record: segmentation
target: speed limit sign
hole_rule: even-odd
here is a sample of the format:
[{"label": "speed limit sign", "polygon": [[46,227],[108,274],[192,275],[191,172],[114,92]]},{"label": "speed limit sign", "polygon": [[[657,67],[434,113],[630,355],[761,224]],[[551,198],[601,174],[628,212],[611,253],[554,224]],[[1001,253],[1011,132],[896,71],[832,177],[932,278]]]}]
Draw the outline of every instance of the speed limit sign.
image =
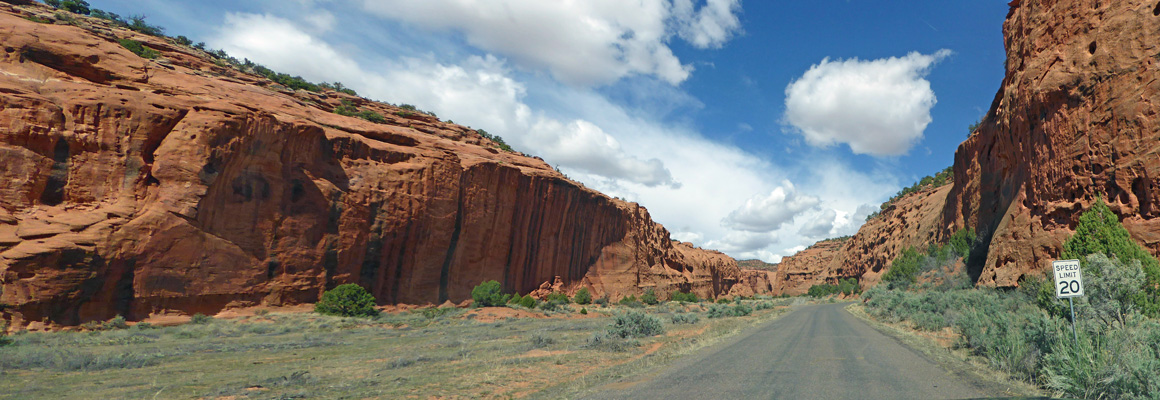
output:
[{"label": "speed limit sign", "polygon": [[1052,262],[1054,273],[1055,290],[1057,298],[1068,298],[1084,296],[1082,277],[1079,260],[1058,260]]}]

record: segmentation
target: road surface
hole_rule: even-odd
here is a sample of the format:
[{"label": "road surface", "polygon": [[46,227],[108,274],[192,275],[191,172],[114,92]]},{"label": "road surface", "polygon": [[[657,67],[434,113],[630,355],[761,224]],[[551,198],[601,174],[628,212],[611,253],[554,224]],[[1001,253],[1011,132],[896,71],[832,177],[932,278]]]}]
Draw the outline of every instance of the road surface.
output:
[{"label": "road surface", "polygon": [[985,391],[876,330],[844,309],[847,303],[803,306],[730,342],[704,349],[656,373],[632,381],[609,384],[588,395],[592,399],[952,399],[994,397]]}]

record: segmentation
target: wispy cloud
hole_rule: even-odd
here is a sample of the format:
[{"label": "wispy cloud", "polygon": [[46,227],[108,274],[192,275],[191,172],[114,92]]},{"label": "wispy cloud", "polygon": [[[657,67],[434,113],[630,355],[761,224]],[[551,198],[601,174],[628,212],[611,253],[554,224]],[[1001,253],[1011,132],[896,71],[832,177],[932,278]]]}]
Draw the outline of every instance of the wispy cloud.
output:
[{"label": "wispy cloud", "polygon": [[412,0],[365,0],[362,4],[366,10],[392,20],[405,22],[421,29],[450,30],[461,33],[468,43],[478,48],[510,59],[521,67],[549,70],[558,80],[575,85],[603,85],[634,74],[655,76],[675,85],[687,79],[694,68],[678,60],[668,45],[674,30],[696,47],[720,47],[741,27],[735,14],[740,8],[738,0],[709,0],[707,4],[697,8],[691,0],[587,1],[499,0],[492,1]]}]

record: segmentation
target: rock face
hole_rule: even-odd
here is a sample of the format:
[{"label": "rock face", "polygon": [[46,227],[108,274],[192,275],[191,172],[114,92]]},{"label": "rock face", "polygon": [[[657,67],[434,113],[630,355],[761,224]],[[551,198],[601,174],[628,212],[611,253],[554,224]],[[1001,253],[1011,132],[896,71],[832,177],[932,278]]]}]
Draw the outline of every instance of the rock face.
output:
[{"label": "rock face", "polygon": [[892,261],[907,248],[933,242],[941,222],[941,214],[951,185],[944,186],[915,193],[902,198],[881,212],[881,216],[866,222],[856,235],[842,241],[827,241],[819,242],[793,256],[784,258],[780,264],[773,286],[774,294],[804,295],[812,285],[825,283],[837,284],[839,279],[854,277],[858,279],[863,287],[869,287],[878,283]]},{"label": "rock face", "polygon": [[845,243],[836,241],[821,241],[791,256],[784,257],[778,265],[778,269],[773,274],[771,285],[773,295],[801,295],[806,293],[811,286],[831,280],[837,280],[831,265],[843,251]]},{"label": "rock face", "polygon": [[[75,324],[122,315],[132,319],[167,310],[210,313],[232,306],[313,302],[329,287],[354,281],[369,289],[383,303],[438,303],[468,299],[473,285],[495,278],[509,290],[526,293],[559,278],[565,292],[587,285],[596,296],[638,293],[644,288],[692,290],[705,298],[725,293],[742,278],[733,258],[676,241],[641,206],[612,199],[565,178],[540,159],[495,149],[495,144],[468,128],[336,92],[293,92],[256,75],[245,74],[201,51],[79,17],[78,26],[36,23],[22,18],[34,12],[51,19],[45,7],[0,5],[0,153],[0,301],[4,318],[19,323]],[[343,101],[385,116],[381,125],[332,113]],[[132,38],[163,54],[156,61],[138,57],[118,44],[117,38]]]},{"label": "rock face", "polygon": [[1157,206],[1160,171],[1160,64],[1160,6],[1154,1],[1124,1],[1072,0],[1064,1],[1014,1],[1003,28],[1008,57],[1004,81],[978,132],[959,147],[954,164],[955,182],[942,217],[946,226],[974,226],[990,246],[985,260],[974,262],[969,272],[981,285],[1014,286],[1024,274],[1037,273],[1062,251],[1062,243],[1076,226],[1079,214],[1101,195],[1118,215],[1134,238],[1155,253],[1160,252],[1160,221]]},{"label": "rock face", "polygon": [[968,263],[968,272],[980,285],[1014,287],[1024,275],[1039,275],[1062,251],[1062,244],[1075,228],[1080,214],[1099,196],[1106,200],[1136,241],[1155,254],[1160,253],[1160,109],[1160,6],[1154,1],[1101,1],[1095,0],[1017,1],[1013,1],[1003,28],[1007,52],[1006,75],[990,109],[977,132],[959,146],[954,160],[954,186],[908,197],[899,202],[895,211],[865,225],[832,260],[818,255],[813,262],[783,262],[784,284],[773,289],[796,293],[807,281],[829,281],[838,276],[861,276],[864,287],[876,283],[884,269],[905,246],[944,241],[955,230],[966,227],[976,228],[985,252],[975,251]]}]

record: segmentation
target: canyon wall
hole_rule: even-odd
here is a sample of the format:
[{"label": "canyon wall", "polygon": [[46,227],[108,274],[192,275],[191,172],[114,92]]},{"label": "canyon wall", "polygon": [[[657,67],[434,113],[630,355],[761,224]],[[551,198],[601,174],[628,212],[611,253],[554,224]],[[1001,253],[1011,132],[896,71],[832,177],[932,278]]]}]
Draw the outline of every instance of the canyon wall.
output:
[{"label": "canyon wall", "polygon": [[1154,1],[1124,1],[1070,0],[1066,1],[1013,1],[1003,29],[1007,52],[1006,75],[990,109],[977,132],[959,147],[954,163],[955,183],[942,216],[946,226],[975,226],[989,248],[985,259],[969,263],[972,275],[983,285],[1014,286],[1024,274],[1037,274],[1062,252],[1062,244],[1077,224],[1079,215],[1098,197],[1104,197],[1135,239],[1154,253],[1160,252],[1160,223],[1155,205],[1160,196],[1156,190],[1160,177],[1160,121],[1156,118],[1160,105],[1160,6]]},{"label": "canyon wall", "polygon": [[815,262],[782,264],[779,273],[787,277],[773,290],[797,293],[815,283],[834,282],[840,277],[860,277],[864,288],[875,284],[891,261],[906,247],[944,241],[957,229],[974,228],[980,236],[980,244],[968,262],[968,273],[982,286],[1016,287],[1024,275],[1039,275],[1062,253],[1062,244],[1073,231],[1080,215],[1098,198],[1106,200],[1136,241],[1155,254],[1160,254],[1160,191],[1160,34],[1160,5],[1153,1],[1105,1],[1093,0],[1023,1],[1012,1],[1003,29],[1007,56],[1004,80],[979,128],[955,152],[953,185],[908,196],[862,227],[846,246],[825,255],[814,255]]},{"label": "canyon wall", "polygon": [[945,185],[940,187],[921,191],[902,198],[881,211],[880,215],[867,221],[856,234],[846,240],[832,240],[820,242],[792,256],[784,258],[780,264],[772,286],[774,294],[797,295],[805,294],[811,286],[824,283],[835,284],[842,278],[857,278],[863,287],[869,287],[878,283],[892,261],[908,247],[925,245],[936,240],[936,234],[940,231],[941,213],[951,186]]},{"label": "canyon wall", "polygon": [[[0,314],[19,325],[31,323],[69,325],[121,315],[134,320],[158,312],[213,313],[226,307],[314,302],[327,287],[355,282],[369,289],[381,303],[437,303],[470,299],[470,289],[484,280],[499,280],[508,290],[526,293],[559,279],[565,292],[587,285],[597,296],[621,296],[647,289],[692,291],[705,298],[727,293],[742,277],[733,258],[676,241],[638,205],[613,199],[568,179],[540,159],[502,150],[474,130],[422,114],[332,91],[292,91],[199,50],[78,16],[76,23],[36,23],[25,18],[36,14],[51,21],[53,12],[43,6],[0,6],[0,181]],[[383,115],[385,123],[374,123],[332,112],[344,103]],[[117,43],[127,37],[161,53],[156,60],[139,57]]]}]

